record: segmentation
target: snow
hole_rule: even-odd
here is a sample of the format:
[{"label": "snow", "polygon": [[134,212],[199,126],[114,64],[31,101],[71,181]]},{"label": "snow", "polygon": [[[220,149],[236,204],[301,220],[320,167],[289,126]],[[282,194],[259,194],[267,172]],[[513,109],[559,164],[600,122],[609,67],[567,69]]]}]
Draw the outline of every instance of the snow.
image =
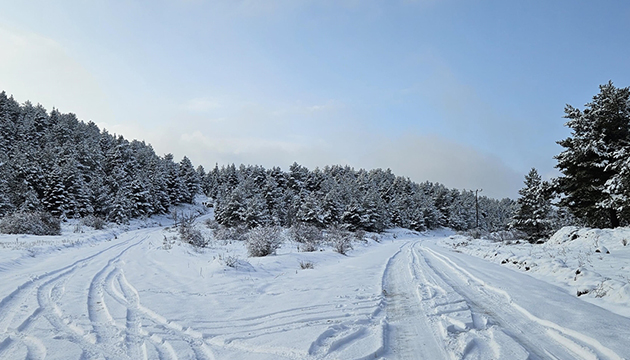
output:
[{"label": "snow", "polygon": [[[66,222],[59,237],[0,235],[0,359],[400,359],[620,359],[629,357],[630,320],[623,311],[629,298],[620,285],[628,265],[628,253],[622,241],[628,230],[617,231],[566,229],[544,245],[515,244],[511,246],[466,238],[445,229],[422,234],[404,229],[391,229],[381,235],[380,241],[356,242],[346,257],[326,246],[315,252],[297,252],[297,245],[286,241],[273,256],[248,258],[243,241],[211,241],[208,248],[198,250],[177,240],[169,218],[155,217],[125,226],[95,230]],[[575,290],[605,278],[606,297],[594,297],[595,289],[578,298]],[[198,229],[203,229],[203,222],[211,213],[198,218]],[[577,281],[573,279],[579,261],[581,271]],[[313,263],[313,269],[303,269],[300,264]]]},{"label": "snow", "polygon": [[480,239],[475,240],[460,235],[452,236],[441,243],[455,250],[501,264],[505,267],[525,272],[537,278],[563,287],[566,292],[609,310],[624,316],[630,316],[630,228],[606,229],[595,229],[571,227],[566,227],[555,233],[545,244],[532,244],[522,241],[515,243],[503,243]]}]

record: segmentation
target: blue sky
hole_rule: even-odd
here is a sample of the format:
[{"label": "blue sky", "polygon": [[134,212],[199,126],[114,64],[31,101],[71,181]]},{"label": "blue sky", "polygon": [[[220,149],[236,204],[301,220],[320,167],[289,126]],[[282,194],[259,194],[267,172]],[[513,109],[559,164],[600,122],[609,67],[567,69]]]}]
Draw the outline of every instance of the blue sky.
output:
[{"label": "blue sky", "polygon": [[561,150],[554,142],[569,135],[562,117],[565,103],[581,107],[599,91],[597,86],[611,80],[619,87],[630,86],[630,3],[626,1],[488,1],[428,0],[408,1],[338,0],[244,0],[220,1],[184,0],[104,2],[63,1],[2,1],[0,16],[0,87],[22,102],[29,100],[93,121],[113,132],[152,143],[158,154],[173,153],[178,159],[185,155],[207,168],[233,162],[287,168],[294,160],[310,168],[332,164],[346,164],[359,168],[389,167],[396,173],[420,181],[437,181],[453,188],[483,189],[486,195],[516,197],[525,173],[534,166],[546,177],[555,176],[553,156]]}]

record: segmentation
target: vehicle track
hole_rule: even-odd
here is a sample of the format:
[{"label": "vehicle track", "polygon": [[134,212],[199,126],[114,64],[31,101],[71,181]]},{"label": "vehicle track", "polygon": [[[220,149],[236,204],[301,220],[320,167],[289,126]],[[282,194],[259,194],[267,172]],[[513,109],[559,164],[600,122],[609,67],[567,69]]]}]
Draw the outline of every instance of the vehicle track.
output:
[{"label": "vehicle track", "polygon": [[512,297],[504,290],[491,286],[450,259],[444,254],[425,246],[420,242],[416,242],[411,248],[420,262],[419,267],[432,275],[434,281],[442,282],[459,294],[474,314],[483,314],[488,320],[521,346],[530,354],[529,359],[622,359],[622,357],[593,338],[585,334],[562,326],[549,320],[538,318],[513,301]]},{"label": "vehicle track", "polygon": [[[0,337],[5,336],[0,343],[0,358],[7,356],[16,344],[16,340],[27,348],[26,358],[39,358],[46,355],[46,351],[42,341],[25,333],[42,316],[48,320],[53,319],[53,326],[58,322],[54,319],[59,311],[56,307],[51,307],[46,299],[50,294],[46,295],[46,291],[51,292],[56,283],[72,274],[76,269],[84,266],[98,257],[120,248],[136,240],[137,235],[123,242],[110,246],[91,255],[78,260],[68,265],[32,278],[20,285],[11,293],[0,301]],[[18,319],[21,313],[20,309],[23,305],[27,307],[26,303],[36,298],[38,307],[22,320]],[[11,323],[17,323],[16,327],[11,327]]]},{"label": "vehicle track", "polygon": [[[32,334],[37,330],[50,327],[55,334],[54,339],[68,342],[77,347],[78,358],[87,360],[94,359],[147,359],[149,346],[160,360],[178,360],[178,356],[171,343],[173,339],[188,345],[193,357],[199,360],[214,360],[214,354],[200,333],[171,321],[141,305],[139,293],[127,279],[121,266],[124,262],[123,256],[149,238],[151,230],[141,230],[129,238],[76,261],[71,264],[32,278],[0,301],[0,358],[39,360],[48,357],[45,339],[39,339]],[[66,283],[79,273],[84,274],[89,271],[94,271],[85,294],[87,309],[87,324],[65,314],[60,304],[66,292]],[[124,323],[117,321],[110,311],[107,303],[112,300],[124,307],[126,313]],[[148,325],[161,329],[162,333],[146,331]],[[22,309],[35,308],[24,316]],[[105,264],[95,268],[98,263]],[[172,340],[166,340],[163,334]]]}]

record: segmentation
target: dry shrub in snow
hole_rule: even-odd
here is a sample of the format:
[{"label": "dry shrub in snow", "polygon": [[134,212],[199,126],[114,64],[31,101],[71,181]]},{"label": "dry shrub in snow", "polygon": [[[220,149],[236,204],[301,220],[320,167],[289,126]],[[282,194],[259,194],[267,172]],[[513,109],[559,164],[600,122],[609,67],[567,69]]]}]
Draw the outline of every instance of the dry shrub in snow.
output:
[{"label": "dry shrub in snow", "polygon": [[42,212],[19,212],[3,217],[0,221],[0,233],[11,234],[51,235],[60,235],[61,231],[60,220],[48,213]]},{"label": "dry shrub in snow", "polygon": [[210,218],[205,221],[205,225],[210,229],[215,230],[219,229],[220,226],[218,222],[213,218]]},{"label": "dry shrub in snow", "polygon": [[528,235],[520,230],[513,229],[509,230],[504,230],[493,232],[487,235],[487,239],[497,242],[503,242],[507,241],[516,240],[527,239]]},{"label": "dry shrub in snow", "polygon": [[314,226],[301,223],[297,223],[289,228],[288,235],[291,240],[298,243],[298,250],[305,252],[310,252],[318,250],[319,244],[322,242],[323,238],[321,230]]},{"label": "dry shrub in snow", "polygon": [[96,230],[100,230],[104,229],[105,225],[105,221],[101,218],[93,215],[89,215],[81,219],[81,223],[86,226],[90,226]]},{"label": "dry shrub in snow", "polygon": [[355,231],[354,235],[357,241],[366,242],[365,238],[367,234],[364,230],[360,230],[360,229]]},{"label": "dry shrub in snow", "polygon": [[191,226],[189,227],[180,226],[179,230],[180,236],[183,241],[192,245],[195,247],[200,248],[207,247],[209,243],[209,239],[205,237],[203,233],[198,229]]},{"label": "dry shrub in snow", "polygon": [[182,241],[190,244],[197,248],[203,248],[208,246],[209,241],[200,230],[195,228],[194,225],[195,220],[199,217],[199,214],[182,214],[174,213],[173,217],[177,225],[179,234]]},{"label": "dry shrub in snow", "polygon": [[300,261],[300,268],[304,270],[305,269],[314,269],[314,263],[311,261]]},{"label": "dry shrub in snow", "polygon": [[238,256],[234,255],[229,255],[219,254],[216,258],[220,263],[228,267],[235,268],[237,268],[240,260],[239,260]]},{"label": "dry shrub in snow", "polygon": [[346,256],[347,251],[352,250],[352,244],[353,234],[341,228],[337,227],[333,227],[328,230],[328,239],[333,247],[334,251]]},{"label": "dry shrub in snow", "polygon": [[221,240],[225,241],[230,240],[234,240],[239,241],[246,240],[247,230],[245,227],[227,227],[220,224],[217,229],[213,230],[213,235],[216,240]]},{"label": "dry shrub in snow", "polygon": [[281,234],[278,227],[258,227],[248,231],[246,238],[246,248],[250,257],[260,257],[270,255],[275,253],[282,243]]}]

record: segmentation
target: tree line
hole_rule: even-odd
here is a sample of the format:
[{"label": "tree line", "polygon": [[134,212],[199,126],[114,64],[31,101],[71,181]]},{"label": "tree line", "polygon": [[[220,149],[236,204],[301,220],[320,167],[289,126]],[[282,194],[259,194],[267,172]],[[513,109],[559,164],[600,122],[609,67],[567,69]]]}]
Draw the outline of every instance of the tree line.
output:
[{"label": "tree line", "polygon": [[[108,221],[124,223],[133,218],[168,212],[169,206],[181,203],[191,203],[196,193],[203,192],[216,202],[216,220],[224,226],[253,228],[265,225],[290,226],[298,222],[323,228],[338,225],[354,230],[380,231],[393,226],[422,230],[444,226],[463,230],[475,227],[477,223],[476,198],[472,191],[449,189],[440,184],[427,182],[418,184],[404,177],[396,176],[389,170],[358,170],[345,166],[331,166],[310,170],[294,162],[286,173],[277,167],[266,169],[260,166],[231,165],[215,168],[207,173],[201,165],[195,169],[187,157],[176,163],[171,154],[157,156],[149,144],[110,134],[92,122],[81,122],[73,113],[63,114],[54,108],[49,114],[42,106],[27,102],[21,105],[3,91],[0,95],[0,216],[21,212],[45,212],[62,219],[96,216]],[[511,199],[496,200],[483,196],[478,199],[480,227],[490,230],[505,229],[514,211],[514,203]]]},{"label": "tree line", "polygon": [[481,195],[477,200],[475,192],[466,190],[448,189],[443,184],[429,182],[417,183],[407,178],[394,175],[389,169],[357,170],[347,166],[328,166],[311,170],[294,162],[286,173],[277,167],[266,169],[261,166],[217,166],[206,174],[200,173],[202,187],[205,193],[216,201],[215,218],[223,226],[252,228],[271,225],[287,227],[300,223],[323,228],[334,226],[342,226],[352,231],[361,230],[379,232],[386,228],[401,227],[420,231],[442,227],[449,227],[460,231],[477,227],[477,214],[480,228],[490,231],[506,229],[515,209],[515,202],[510,199],[495,200]]},{"label": "tree line", "polygon": [[136,140],[130,142],[123,137],[110,134],[106,130],[101,130],[92,122],[85,123],[78,120],[73,113],[63,114],[54,108],[49,114],[41,105],[34,105],[27,101],[22,106],[4,92],[0,94],[0,216],[21,212],[47,212],[60,219],[96,216],[108,221],[124,223],[133,218],[168,212],[170,205],[191,202],[199,189],[198,176],[189,159],[185,157],[178,163],[174,162],[173,155],[157,156],[150,145]]},{"label": "tree line", "polygon": [[208,172],[201,166],[195,168],[187,157],[176,163],[171,154],[157,156],[149,144],[110,134],[92,122],[84,123],[73,114],[63,114],[54,108],[49,114],[42,106],[26,102],[22,106],[4,92],[0,93],[0,216],[21,213],[45,212],[61,219],[95,216],[108,221],[123,223],[133,218],[168,212],[170,205],[192,202],[196,194],[203,192],[214,201],[216,219],[222,226],[249,228],[306,224],[321,228],[339,226],[352,230],[380,231],[389,227],[401,227],[420,230],[448,227],[458,230],[479,228],[490,232],[513,228],[525,231],[532,240],[546,236],[563,225],[575,223],[596,227],[613,227],[630,225],[630,88],[617,88],[610,82],[600,86],[600,91],[582,110],[566,105],[565,116],[572,135],[558,143],[565,149],[555,157],[562,176],[545,182],[534,168],[528,175],[518,200],[477,197],[474,191],[450,189],[441,184],[428,182],[418,183],[392,173],[389,169],[359,170],[346,166],[328,166],[311,170],[294,162],[286,172],[277,167],[218,165]]}]

